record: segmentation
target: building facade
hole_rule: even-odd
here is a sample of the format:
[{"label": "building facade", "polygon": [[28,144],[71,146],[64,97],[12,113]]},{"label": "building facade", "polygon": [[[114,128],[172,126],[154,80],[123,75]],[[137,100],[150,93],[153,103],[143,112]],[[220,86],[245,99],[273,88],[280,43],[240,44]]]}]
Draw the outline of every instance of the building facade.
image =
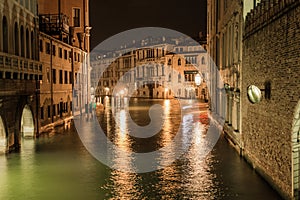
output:
[{"label": "building facade", "polygon": [[238,150],[242,147],[241,140],[241,101],[240,97],[242,66],[242,38],[244,21],[243,23],[243,1],[235,0],[230,1],[212,0],[208,0],[208,53],[211,58],[210,66],[216,65],[218,71],[216,72],[213,67],[210,67],[211,71],[212,82],[211,86],[212,96],[215,100],[211,106],[212,112],[225,121],[224,129],[235,145]]},{"label": "building facade", "polygon": [[90,34],[89,19],[89,0],[79,1],[70,1],[66,0],[52,1],[39,0],[39,25],[40,29],[39,40],[39,49],[40,59],[43,65],[43,80],[41,85],[40,98],[40,113],[41,129],[44,131],[56,124],[68,122],[72,116],[85,112],[85,108],[88,104],[90,100],[90,73],[89,50],[90,46],[89,39]]},{"label": "building facade", "polygon": [[[251,0],[237,1],[226,1],[210,0],[208,4],[208,52],[217,66],[224,85],[220,85],[218,77],[214,70],[210,72],[212,81],[211,86],[212,94],[216,101],[215,105],[212,105],[212,112],[219,116],[224,116],[225,123],[224,131],[233,145],[266,180],[286,199],[299,199],[299,147],[298,143],[299,127],[299,72],[299,38],[299,1],[270,0],[260,1]],[[257,103],[250,103],[250,97],[254,85],[262,94],[262,99]],[[222,94],[222,87],[225,92]]]},{"label": "building facade", "polygon": [[[208,100],[208,92],[205,82],[198,87],[195,84],[195,76],[200,73],[203,81],[208,72],[206,63],[207,63],[206,51],[198,44],[181,44],[172,39],[174,43],[150,45],[123,50],[121,52],[109,53],[106,55],[94,55],[100,59],[92,61],[93,71],[95,81],[91,81],[95,84],[96,92],[96,97],[100,97],[113,95],[114,89],[119,83],[131,97],[156,98],[200,98],[204,100]],[[106,56],[108,55],[115,55],[116,57]],[[101,69],[105,69],[103,72]]]},{"label": "building facade", "polygon": [[[300,95],[300,64],[299,60],[300,50],[300,2],[296,0],[285,1],[281,0],[273,0],[269,1],[263,1],[248,13],[246,18],[243,45],[243,64],[242,97],[243,104],[242,111],[243,143],[244,155],[251,163],[282,195],[286,199],[300,199],[300,177],[299,159],[300,107],[300,103],[299,99]],[[257,87],[261,90],[262,96],[260,102],[254,104],[249,101],[247,97],[247,89],[249,85],[253,85]]]},{"label": "building facade", "polygon": [[42,66],[39,61],[38,48],[38,27],[37,4],[36,0],[0,0],[0,7],[0,81],[0,152],[5,152],[9,150],[16,149],[20,146],[22,137],[35,137],[38,133],[38,120],[36,117],[36,112],[38,101],[39,82],[42,78]]}]

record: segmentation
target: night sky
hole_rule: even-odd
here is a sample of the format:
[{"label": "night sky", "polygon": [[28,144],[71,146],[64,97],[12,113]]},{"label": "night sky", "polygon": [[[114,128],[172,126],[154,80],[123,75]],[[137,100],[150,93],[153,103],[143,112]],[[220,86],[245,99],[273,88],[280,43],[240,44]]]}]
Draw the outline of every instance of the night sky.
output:
[{"label": "night sky", "polygon": [[130,0],[119,1],[111,0],[90,0],[90,22],[92,27],[91,44],[91,50],[100,43],[110,37],[123,31],[135,28],[144,27],[160,27],[172,29],[183,33],[192,37],[197,36],[199,31],[206,32],[206,0]]}]

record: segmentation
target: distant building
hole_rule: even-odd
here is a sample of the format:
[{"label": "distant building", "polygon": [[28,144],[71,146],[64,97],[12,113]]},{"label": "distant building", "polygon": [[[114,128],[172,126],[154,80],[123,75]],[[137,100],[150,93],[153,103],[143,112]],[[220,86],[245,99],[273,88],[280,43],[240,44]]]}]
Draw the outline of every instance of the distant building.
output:
[{"label": "distant building", "polygon": [[[150,42],[146,39],[141,41],[140,47],[136,42],[135,48],[129,47],[104,54],[94,54],[95,58],[92,62],[93,69],[92,74],[92,81],[93,85],[96,89],[96,97],[102,97],[108,95],[112,95],[117,84],[123,84],[123,86],[132,97],[155,98],[197,98],[208,99],[208,93],[205,82],[200,87],[196,87],[195,82],[195,75],[200,73],[203,80],[207,75],[207,55],[205,50],[200,47],[198,43],[190,44],[183,43],[182,39],[170,39],[166,42],[161,41],[156,43]],[[159,39],[153,39],[154,42]]]},{"label": "distant building", "polygon": [[47,125],[51,126],[56,123],[63,123],[74,115],[84,112],[85,107],[90,103],[90,66],[89,57],[90,45],[89,38],[90,34],[89,19],[89,0],[61,0],[55,1],[43,0],[39,0],[39,25],[40,29],[39,42],[39,46],[40,60],[43,65],[43,80],[41,84],[40,95],[40,119],[43,130],[47,130]]}]

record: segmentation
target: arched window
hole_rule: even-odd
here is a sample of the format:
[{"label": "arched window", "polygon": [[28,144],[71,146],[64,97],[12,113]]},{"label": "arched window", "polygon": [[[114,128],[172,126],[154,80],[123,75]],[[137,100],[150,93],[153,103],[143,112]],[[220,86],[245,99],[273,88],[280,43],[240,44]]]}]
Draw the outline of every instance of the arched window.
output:
[{"label": "arched window", "polygon": [[181,59],[179,57],[178,62],[178,66],[181,66]]},{"label": "arched window", "polygon": [[2,22],[2,28],[3,34],[2,32],[3,38],[3,52],[8,53],[8,26],[7,19],[4,15]]},{"label": "arched window", "polygon": [[19,55],[19,29],[17,21],[15,24],[14,31],[14,40],[15,44],[14,42],[15,46],[14,51],[15,51],[15,55]]},{"label": "arched window", "polygon": [[172,63],[170,58],[168,61],[168,65],[171,65]]},{"label": "arched window", "polygon": [[29,31],[27,27],[26,32],[26,58],[30,58],[30,41],[29,38],[30,40],[29,35]]},{"label": "arched window", "polygon": [[35,57],[35,43],[34,34],[32,30],[31,33],[31,57],[34,61]]},{"label": "arched window", "polygon": [[24,28],[25,27],[21,26],[20,30],[20,34],[21,42],[20,40],[21,44],[21,56],[24,57],[25,57],[25,48],[24,33]]}]

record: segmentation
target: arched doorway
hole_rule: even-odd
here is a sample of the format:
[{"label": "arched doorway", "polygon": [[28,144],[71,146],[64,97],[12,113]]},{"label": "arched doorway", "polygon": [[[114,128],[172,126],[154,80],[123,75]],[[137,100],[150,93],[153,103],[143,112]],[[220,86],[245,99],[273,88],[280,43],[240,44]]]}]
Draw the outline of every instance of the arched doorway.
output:
[{"label": "arched doorway", "polygon": [[295,111],[293,122],[292,133],[292,164],[293,188],[293,193],[294,199],[300,199],[300,101],[299,101]]},{"label": "arched doorway", "polygon": [[2,153],[6,152],[7,148],[7,140],[5,128],[1,115],[0,118],[0,153]]},{"label": "arched doorway", "polygon": [[27,105],[26,105],[23,110],[21,120],[21,132],[23,137],[34,137],[34,122],[32,113],[30,107]]}]

